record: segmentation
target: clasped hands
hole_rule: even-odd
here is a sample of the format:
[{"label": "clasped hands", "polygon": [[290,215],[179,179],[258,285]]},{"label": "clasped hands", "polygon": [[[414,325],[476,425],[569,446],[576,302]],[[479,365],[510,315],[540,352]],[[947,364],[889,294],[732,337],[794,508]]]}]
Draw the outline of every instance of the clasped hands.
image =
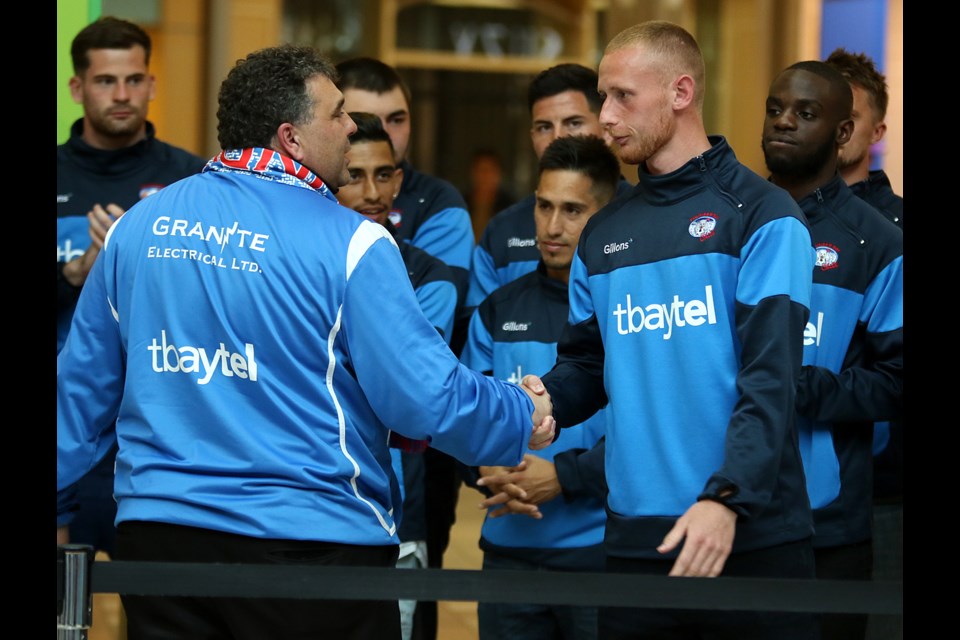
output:
[{"label": "clasped hands", "polygon": [[[515,467],[483,466],[479,468],[481,476],[477,484],[490,490],[494,495],[480,504],[481,509],[501,505],[489,513],[489,517],[497,517],[511,513],[525,514],[536,519],[543,518],[537,506],[561,493],[553,463],[536,456],[526,453],[522,462]],[[552,402],[539,376],[527,375],[521,380],[521,387],[534,403],[535,411],[532,418],[534,425],[529,444],[530,450],[540,450],[552,443],[555,436],[555,421],[552,415]]]}]

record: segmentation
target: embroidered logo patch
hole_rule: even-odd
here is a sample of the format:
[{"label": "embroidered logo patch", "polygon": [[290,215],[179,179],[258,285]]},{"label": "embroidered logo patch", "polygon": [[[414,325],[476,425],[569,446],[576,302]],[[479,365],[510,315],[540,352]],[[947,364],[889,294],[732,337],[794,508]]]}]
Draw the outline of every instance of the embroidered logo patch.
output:
[{"label": "embroidered logo patch", "polygon": [[389,212],[388,217],[391,222],[395,227],[399,229],[402,223],[402,212],[398,210],[393,210]]},{"label": "embroidered logo patch", "polygon": [[815,266],[824,271],[830,270],[838,267],[839,251],[836,246],[826,243],[815,245],[816,255],[816,259]]},{"label": "embroidered logo patch", "polygon": [[693,217],[688,227],[689,234],[693,237],[703,241],[714,235],[714,231],[717,223],[717,216],[712,213],[703,213]]},{"label": "embroidered logo patch", "polygon": [[139,191],[139,197],[141,200],[159,191],[163,186],[158,184],[146,184],[141,187]]}]

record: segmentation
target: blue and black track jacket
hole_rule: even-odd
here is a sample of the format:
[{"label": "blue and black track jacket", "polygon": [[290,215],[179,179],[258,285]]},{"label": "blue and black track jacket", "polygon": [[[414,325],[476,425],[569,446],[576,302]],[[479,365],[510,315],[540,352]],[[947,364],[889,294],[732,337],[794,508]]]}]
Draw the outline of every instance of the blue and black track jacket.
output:
[{"label": "blue and black track jacket", "polygon": [[[874,500],[878,503],[902,503],[903,469],[902,453],[903,425],[902,419],[880,422],[875,425],[873,450],[874,456]],[[901,229],[903,229],[903,198],[895,193],[884,170],[874,170],[869,172],[868,178],[849,186],[854,194],[872,206]]]},{"label": "blue and black track jacket", "polygon": [[425,174],[416,169],[405,159],[401,164],[404,176],[399,194],[395,200],[389,218],[396,229],[397,243],[409,242],[444,262],[453,272],[458,286],[459,304],[465,299],[468,283],[471,256],[474,244],[472,225],[466,204],[461,193],[450,183],[437,177]]},{"label": "blue and black track jacket", "polygon": [[584,229],[571,269],[569,321],[559,345],[557,365],[544,377],[560,427],[580,423],[606,404],[607,555],[661,559],[656,549],[675,522],[697,499],[715,498],[739,514],[733,552],[762,548],[811,537],[812,521],[795,430],[795,396],[802,355],[802,334],[809,315],[813,251],[804,216],[789,194],[741,165],[723,137],[713,136],[710,149],[672,173],[655,177],[640,170],[639,183],[628,198],[620,198],[593,216]]},{"label": "blue and black track jacket", "polygon": [[200,172],[204,165],[204,160],[184,150],[158,140],[152,123],[146,122],[146,138],[131,146],[115,150],[102,150],[93,148],[82,140],[83,120],[79,119],[72,125],[69,141],[57,147],[57,251],[58,273],[58,354],[62,347],[80,290],[62,278],[62,264],[82,255],[91,243],[87,213],[98,203],[105,207],[110,203],[115,203],[126,210],[143,198],[163,187],[187,176]]},{"label": "blue and black track jacket", "polygon": [[[556,361],[556,343],[564,328],[569,308],[565,283],[547,277],[542,261],[535,270],[498,289],[478,306],[471,320],[468,339],[461,358],[467,366],[500,379],[518,383],[526,374],[543,375]],[[537,520],[524,516],[488,518],[482,524],[480,546],[487,552],[516,557],[558,569],[602,570],[605,561],[602,546],[605,519],[602,487],[594,487],[592,492],[573,498],[568,494],[539,506],[544,518]],[[581,424],[564,430],[563,437],[544,449],[532,453],[551,462],[558,453],[574,449],[585,451],[594,447],[604,433],[604,413],[600,411]],[[588,456],[575,456],[570,461],[565,471],[593,458]],[[602,458],[594,460],[602,474]],[[585,470],[579,475],[587,476],[591,471]]]},{"label": "blue and black track jacket", "polygon": [[[399,243],[400,252],[421,310],[449,345],[453,328],[457,297],[456,283],[452,272],[443,262],[409,243]],[[393,447],[391,451],[393,467],[400,481],[403,504],[403,514],[399,524],[398,535],[401,541],[412,541],[425,540],[427,536],[425,492],[425,465],[422,453],[401,451]],[[387,227],[392,233],[396,230],[388,221]]]},{"label": "blue and black track jacket", "polygon": [[[535,193],[499,212],[490,220],[473,252],[470,275],[470,284],[466,303],[466,307],[475,307],[496,289],[535,269],[540,257],[536,241],[536,230],[534,214],[536,202]],[[627,194],[633,186],[622,178],[617,187],[617,197]]]},{"label": "blue and black track jacket", "polygon": [[395,515],[401,504],[388,449],[390,429],[408,438],[430,440],[432,446],[469,464],[518,464],[528,444],[533,404],[519,387],[480,375],[461,364],[420,309],[397,246],[385,228],[312,189],[243,172],[207,171],[168,186],[131,208],[113,227],[80,296],[70,333],[58,359],[58,493],[93,467],[113,441],[119,440],[116,473],[117,521],[146,520],[204,528],[253,537],[314,540],[365,545],[397,544]]},{"label": "blue and black track jacket", "polygon": [[874,170],[869,172],[868,179],[852,184],[850,188],[854,194],[872,206],[902,230],[903,226],[903,198],[894,193],[889,179],[883,170]]},{"label": "blue and black track jacket", "polygon": [[829,547],[863,541],[871,537],[873,422],[899,417],[902,409],[903,367],[903,279],[902,232],[861,199],[838,176],[798,202],[808,219],[818,260],[814,269],[810,319],[804,332],[804,360],[797,392],[798,430],[815,526],[814,547]]}]

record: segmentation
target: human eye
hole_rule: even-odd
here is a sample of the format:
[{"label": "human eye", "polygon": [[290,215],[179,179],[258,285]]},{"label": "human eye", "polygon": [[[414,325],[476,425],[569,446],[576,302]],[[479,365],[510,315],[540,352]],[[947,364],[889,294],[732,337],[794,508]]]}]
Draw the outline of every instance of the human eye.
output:
[{"label": "human eye", "polygon": [[378,171],[376,175],[376,180],[381,183],[385,183],[390,181],[394,174],[393,170],[385,169],[384,170]]},{"label": "human eye", "polygon": [[534,133],[539,134],[546,134],[552,129],[552,125],[548,123],[536,123],[533,129]]},{"label": "human eye", "polygon": [[358,170],[350,169],[349,174],[350,183],[353,184],[359,183],[362,179],[362,171]]}]

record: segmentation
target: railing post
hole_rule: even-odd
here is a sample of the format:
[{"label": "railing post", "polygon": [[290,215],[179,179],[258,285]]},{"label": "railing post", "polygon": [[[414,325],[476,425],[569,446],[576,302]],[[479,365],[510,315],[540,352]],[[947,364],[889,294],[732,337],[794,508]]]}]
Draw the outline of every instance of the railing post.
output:
[{"label": "railing post", "polygon": [[91,583],[92,567],[95,556],[95,550],[91,545],[67,544],[57,546],[58,577],[57,594],[58,605],[57,632],[57,640],[87,640],[88,630],[92,622],[92,600]]}]

